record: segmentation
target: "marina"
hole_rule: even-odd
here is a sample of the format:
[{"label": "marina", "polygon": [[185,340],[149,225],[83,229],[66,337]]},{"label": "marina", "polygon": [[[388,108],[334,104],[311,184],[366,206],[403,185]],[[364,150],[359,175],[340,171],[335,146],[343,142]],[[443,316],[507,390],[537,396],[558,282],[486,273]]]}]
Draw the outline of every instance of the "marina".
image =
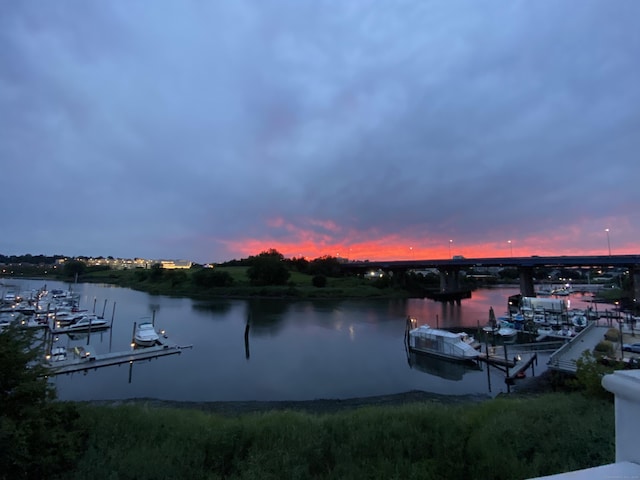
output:
[{"label": "marina", "polygon": [[[549,335],[545,337],[527,329],[531,325],[544,330],[544,323],[520,320],[513,313],[511,320],[518,333],[514,338],[488,334],[484,329],[490,308],[495,305],[498,320],[507,322],[506,300],[517,292],[512,288],[476,289],[472,297],[461,304],[445,304],[428,299],[292,301],[269,299],[195,301],[187,298],[173,298],[104,285],[51,282],[50,289],[62,290],[65,303],[75,296],[80,313],[102,317],[110,328],[65,333],[47,328],[30,318],[24,325],[50,336],[49,352],[58,370],[50,378],[61,399],[79,400],[147,397],[183,401],[303,400],[323,398],[346,398],[381,395],[417,390],[441,394],[483,394],[493,396],[516,389],[522,376],[533,376],[572,362],[553,355],[564,345],[586,337],[557,338]],[[468,335],[480,346],[473,362],[456,362],[419,353],[403,344],[407,317],[418,319],[433,328]],[[139,348],[135,341],[137,326],[155,322],[154,330],[169,332],[159,337],[162,344]],[[591,305],[575,292],[569,298],[571,309],[586,310]],[[43,285],[23,280],[15,292],[37,290]],[[75,356],[77,346],[89,352],[93,360]],[[132,376],[116,365],[135,367],[139,374]],[[52,325],[54,303],[50,300],[47,325]],[[619,320],[612,316],[599,322],[617,325]],[[186,355],[179,355],[182,346],[191,347]],[[64,311],[57,307],[58,317]]]}]

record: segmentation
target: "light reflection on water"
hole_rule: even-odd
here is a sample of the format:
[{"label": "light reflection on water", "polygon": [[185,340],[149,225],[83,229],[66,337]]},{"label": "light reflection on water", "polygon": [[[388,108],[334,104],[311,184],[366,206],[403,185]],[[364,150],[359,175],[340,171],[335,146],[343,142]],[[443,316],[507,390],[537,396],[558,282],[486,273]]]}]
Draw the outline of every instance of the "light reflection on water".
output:
[{"label": "light reflection on water", "polygon": [[[77,284],[71,288],[81,294],[81,307],[101,313],[104,309],[106,319],[114,319],[112,330],[73,339],[63,335],[57,344],[71,346],[82,345],[96,353],[130,350],[134,322],[154,316],[157,327],[166,330],[172,343],[194,346],[180,354],[128,365],[108,367],[88,372],[57,376],[53,379],[59,398],[73,400],[141,398],[189,401],[336,399],[388,394],[419,390],[443,394],[496,394],[507,390],[501,373],[492,371],[490,392],[486,370],[469,369],[423,357],[408,357],[404,344],[405,320],[408,315],[417,317],[420,322],[443,328],[464,327],[473,328],[486,323],[490,306],[500,315],[506,310],[507,296],[518,292],[513,288],[483,289],[473,292],[473,298],[461,301],[461,305],[439,303],[425,299],[289,301],[264,299],[199,301],[153,295],[107,285]],[[25,289],[38,288],[45,282],[21,281]],[[67,284],[48,281],[48,288],[68,288]],[[541,357],[536,373],[540,373],[546,360]],[[571,306],[580,306],[579,296]],[[245,341],[247,323],[249,330]]]}]

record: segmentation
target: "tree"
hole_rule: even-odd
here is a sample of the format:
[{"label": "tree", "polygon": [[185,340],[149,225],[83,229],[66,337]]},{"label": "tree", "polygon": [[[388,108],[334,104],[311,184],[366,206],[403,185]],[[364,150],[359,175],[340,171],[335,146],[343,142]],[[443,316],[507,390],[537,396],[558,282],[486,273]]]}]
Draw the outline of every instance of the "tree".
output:
[{"label": "tree", "polygon": [[172,270],[167,272],[166,272],[165,276],[168,277],[172,287],[175,287],[180,284],[186,282],[188,277],[185,271],[179,270]]},{"label": "tree", "polygon": [[290,277],[290,273],[283,260],[283,256],[275,250],[271,249],[260,254],[252,259],[252,266],[246,271],[252,285],[285,285]]},{"label": "tree", "polygon": [[233,279],[228,272],[220,271],[213,269],[204,268],[194,272],[192,275],[192,279],[195,285],[205,287],[225,287],[233,285]]},{"label": "tree", "polygon": [[318,288],[323,288],[326,286],[327,282],[327,278],[323,275],[315,275],[312,279],[312,285]]},{"label": "tree", "polygon": [[330,277],[338,277],[342,275],[342,267],[340,261],[335,257],[327,256],[323,256],[315,259],[310,262],[308,269],[309,273],[313,274],[324,275]]},{"label": "tree", "polygon": [[156,264],[151,265],[150,269],[149,280],[152,282],[156,282],[160,280],[163,276],[164,270],[162,264],[158,263],[154,263]]},{"label": "tree", "polygon": [[33,330],[11,325],[0,332],[0,422],[0,479],[18,479],[55,478],[71,469],[84,448],[85,433],[79,424],[79,416],[73,404],[53,402],[55,398],[55,391],[46,378],[47,369],[39,362],[42,353],[35,343]]},{"label": "tree", "polygon": [[85,263],[81,261],[77,260],[69,260],[64,263],[63,270],[64,275],[68,277],[75,277],[76,275],[80,276],[85,272],[87,267]]}]

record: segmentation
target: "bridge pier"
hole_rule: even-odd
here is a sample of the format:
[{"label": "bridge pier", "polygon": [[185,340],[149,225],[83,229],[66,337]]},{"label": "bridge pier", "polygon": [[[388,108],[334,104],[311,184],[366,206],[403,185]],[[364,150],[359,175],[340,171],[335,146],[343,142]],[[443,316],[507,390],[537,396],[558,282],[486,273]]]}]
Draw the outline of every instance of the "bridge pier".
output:
[{"label": "bridge pier", "polygon": [[520,292],[523,296],[530,297],[535,297],[535,291],[533,277],[533,267],[527,266],[522,266],[518,268],[519,272],[520,282]]},{"label": "bridge pier", "polygon": [[448,267],[439,269],[440,277],[440,291],[444,293],[454,292],[460,290],[459,277],[460,267]]}]

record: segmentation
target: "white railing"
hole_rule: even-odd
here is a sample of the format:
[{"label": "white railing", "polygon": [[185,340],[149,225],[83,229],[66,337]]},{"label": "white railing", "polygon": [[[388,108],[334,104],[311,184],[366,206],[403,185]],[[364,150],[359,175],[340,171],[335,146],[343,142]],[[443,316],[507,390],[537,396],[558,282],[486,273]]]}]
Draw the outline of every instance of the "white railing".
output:
[{"label": "white railing", "polygon": [[587,469],[563,473],[539,478],[535,480],[566,480],[621,479],[640,479],[640,450],[637,446],[638,436],[640,429],[640,370],[620,370],[603,377],[602,386],[615,395],[615,463]]}]

